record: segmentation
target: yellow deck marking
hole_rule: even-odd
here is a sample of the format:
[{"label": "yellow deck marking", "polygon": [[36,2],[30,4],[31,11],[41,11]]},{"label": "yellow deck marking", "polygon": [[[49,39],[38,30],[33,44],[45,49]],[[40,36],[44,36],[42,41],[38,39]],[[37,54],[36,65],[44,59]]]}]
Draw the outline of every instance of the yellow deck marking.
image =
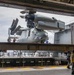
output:
[{"label": "yellow deck marking", "polygon": [[23,70],[27,71],[33,69],[40,69],[49,68],[53,69],[58,68],[67,68],[67,66],[34,66],[32,67],[16,67],[12,68],[14,67],[6,68],[0,68],[0,70],[5,70],[10,71],[19,70]]},{"label": "yellow deck marking", "polygon": [[16,70],[18,68],[5,68],[5,70]]},{"label": "yellow deck marking", "polygon": [[67,66],[49,66],[49,68],[59,68],[60,67],[67,68]]},{"label": "yellow deck marking", "polygon": [[31,70],[30,66],[28,69],[28,67],[24,68],[26,67],[20,69],[25,70]]}]

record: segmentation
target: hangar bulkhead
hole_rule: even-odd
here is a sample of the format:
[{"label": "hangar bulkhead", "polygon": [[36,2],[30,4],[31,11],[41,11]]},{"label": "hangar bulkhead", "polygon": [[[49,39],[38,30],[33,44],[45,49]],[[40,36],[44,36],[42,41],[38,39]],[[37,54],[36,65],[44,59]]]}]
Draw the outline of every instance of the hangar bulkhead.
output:
[{"label": "hangar bulkhead", "polygon": [[55,33],[54,42],[56,44],[74,44],[74,23],[73,23],[66,25],[66,29],[62,31],[57,32]]}]

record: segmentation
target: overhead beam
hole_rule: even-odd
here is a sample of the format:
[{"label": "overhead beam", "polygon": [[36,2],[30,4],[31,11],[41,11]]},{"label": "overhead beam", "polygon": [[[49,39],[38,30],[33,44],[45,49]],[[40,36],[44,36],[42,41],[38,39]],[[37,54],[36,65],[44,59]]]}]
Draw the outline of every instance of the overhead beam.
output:
[{"label": "overhead beam", "polygon": [[28,43],[9,43],[3,42],[1,43],[0,41],[0,50],[6,50],[4,51],[9,50],[46,50],[59,51],[66,51],[71,50],[69,51],[74,50],[74,45],[60,44],[42,44]]},{"label": "overhead beam", "polygon": [[[47,12],[53,13],[62,14],[73,16],[74,16],[74,5],[73,4],[58,2],[59,1],[47,0],[44,1],[40,0],[0,0],[0,5],[3,6],[10,7],[19,8],[23,8],[24,9],[26,7],[33,8],[39,11]],[[47,11],[45,11],[45,10],[46,10]]]}]

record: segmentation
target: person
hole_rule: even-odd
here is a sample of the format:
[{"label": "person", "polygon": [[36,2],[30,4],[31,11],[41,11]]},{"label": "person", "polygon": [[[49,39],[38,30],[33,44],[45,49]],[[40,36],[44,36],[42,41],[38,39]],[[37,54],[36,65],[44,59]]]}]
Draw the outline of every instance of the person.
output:
[{"label": "person", "polygon": [[72,62],[71,60],[72,64],[72,71],[71,75],[74,75],[74,51],[73,49],[72,53],[71,57],[72,55],[71,59],[72,57]]},{"label": "person", "polygon": [[68,65],[67,63],[67,68],[70,69],[71,61],[70,56],[71,58],[71,52],[69,50],[67,53],[67,59]]}]

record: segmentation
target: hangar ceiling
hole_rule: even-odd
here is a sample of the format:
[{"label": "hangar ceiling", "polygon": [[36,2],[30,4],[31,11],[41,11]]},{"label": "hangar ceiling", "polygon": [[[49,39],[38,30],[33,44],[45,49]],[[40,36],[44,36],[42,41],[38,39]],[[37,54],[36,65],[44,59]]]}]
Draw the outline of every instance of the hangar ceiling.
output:
[{"label": "hangar ceiling", "polygon": [[52,13],[57,14],[61,14],[65,15],[74,16],[74,3],[73,5],[74,1],[74,0],[0,0],[0,6],[10,7],[14,8],[23,9],[28,8],[32,8],[40,12]]},{"label": "hangar ceiling", "polygon": [[74,4],[74,0],[44,0],[47,1],[54,1],[61,2],[65,3]]}]

